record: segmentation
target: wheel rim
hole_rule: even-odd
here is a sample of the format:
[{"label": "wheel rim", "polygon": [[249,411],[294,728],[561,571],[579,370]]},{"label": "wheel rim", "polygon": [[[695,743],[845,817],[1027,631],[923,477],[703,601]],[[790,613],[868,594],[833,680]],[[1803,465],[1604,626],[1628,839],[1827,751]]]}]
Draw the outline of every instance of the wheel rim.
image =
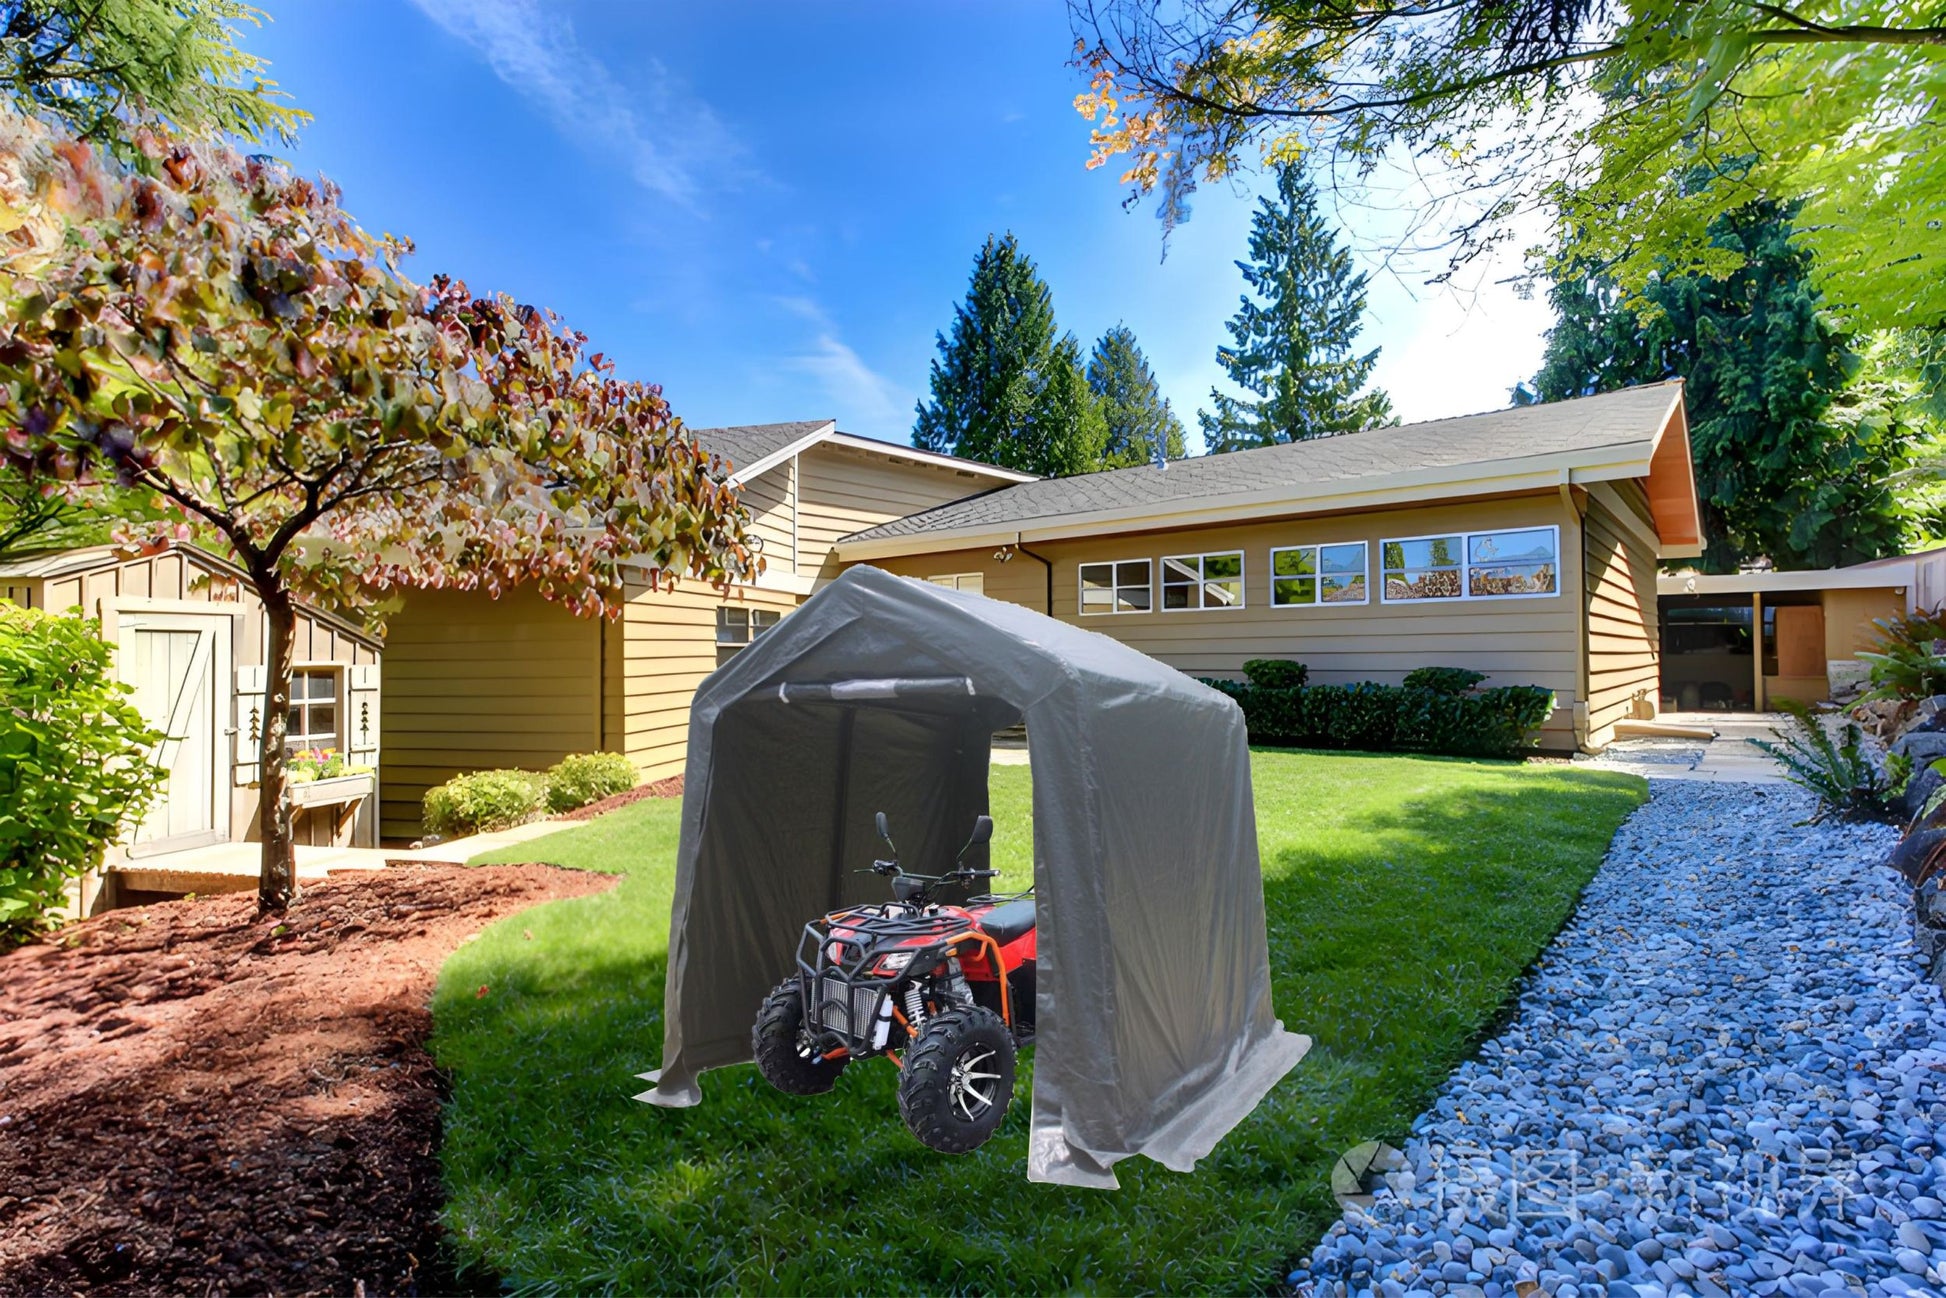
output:
[{"label": "wheel rim", "polygon": [[997,1083],[1001,1076],[999,1072],[983,1071],[982,1066],[995,1057],[995,1050],[988,1050],[963,1054],[952,1066],[949,1090],[953,1108],[968,1121],[976,1121],[992,1108],[998,1092]]},{"label": "wheel rim", "polygon": [[816,1048],[816,1044],[808,1028],[800,1025],[795,1033],[795,1049],[800,1058],[807,1062],[823,1062]]}]

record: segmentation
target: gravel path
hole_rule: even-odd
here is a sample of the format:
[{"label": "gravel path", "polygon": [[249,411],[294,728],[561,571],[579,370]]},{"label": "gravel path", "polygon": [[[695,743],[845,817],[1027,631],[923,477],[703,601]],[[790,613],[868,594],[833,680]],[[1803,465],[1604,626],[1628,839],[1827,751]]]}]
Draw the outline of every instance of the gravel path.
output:
[{"label": "gravel path", "polygon": [[1897,836],[1886,826],[1800,826],[1812,803],[1791,787],[1653,780],[1654,798],[1625,824],[1575,918],[1551,946],[1508,1027],[1450,1079],[1369,1210],[1352,1209],[1290,1280],[1300,1293],[1524,1295],[1941,1294],[1946,1259],[1946,1001],[1920,977],[1903,885],[1879,863]]}]

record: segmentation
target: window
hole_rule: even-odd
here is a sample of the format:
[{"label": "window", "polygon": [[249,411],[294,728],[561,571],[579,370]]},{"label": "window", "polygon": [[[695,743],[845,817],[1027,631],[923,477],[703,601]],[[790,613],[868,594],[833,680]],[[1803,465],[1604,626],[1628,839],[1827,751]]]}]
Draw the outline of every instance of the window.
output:
[{"label": "window", "polygon": [[338,702],[337,693],[338,671],[326,668],[301,668],[293,671],[287,726],[286,752],[338,747]]},{"label": "window", "polygon": [[1558,596],[1558,528],[1546,527],[1382,541],[1383,598],[1387,603],[1417,600]]},{"label": "window", "polygon": [[716,622],[717,664],[720,668],[740,650],[764,632],[777,624],[781,615],[779,611],[725,606],[717,609]]},{"label": "window", "polygon": [[1084,615],[1143,612],[1151,611],[1152,577],[1150,561],[1142,560],[1080,564],[1080,612]]},{"label": "window", "polygon": [[963,573],[942,575],[926,578],[930,583],[971,593],[983,594],[983,573]]},{"label": "window", "polygon": [[1163,585],[1163,608],[1167,610],[1240,608],[1244,606],[1243,571],[1243,556],[1240,551],[1208,554],[1165,557],[1162,561]]},{"label": "window", "polygon": [[1362,604],[1368,602],[1366,542],[1360,542],[1280,548],[1271,550],[1271,603],[1277,606],[1298,606],[1318,604]]}]

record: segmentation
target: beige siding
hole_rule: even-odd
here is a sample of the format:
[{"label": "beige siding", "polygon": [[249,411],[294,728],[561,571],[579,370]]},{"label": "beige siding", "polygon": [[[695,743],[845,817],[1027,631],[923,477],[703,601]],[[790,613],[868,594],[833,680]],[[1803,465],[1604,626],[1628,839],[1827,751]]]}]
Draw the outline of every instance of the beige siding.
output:
[{"label": "beige siding", "polygon": [[749,531],[762,539],[762,551],[772,574],[794,574],[797,570],[796,554],[797,464],[795,458],[767,471],[740,488],[740,499],[750,512]]},{"label": "beige siding", "polygon": [[[824,443],[799,455],[798,572],[831,576],[839,569],[828,563],[834,542],[845,535],[994,487],[993,479],[962,470],[910,461],[888,460],[885,455]],[[888,447],[887,454],[896,454],[896,448]]]},{"label": "beige siding", "polygon": [[[1581,609],[1580,566],[1571,551],[1562,557],[1559,597],[1386,604],[1377,598],[1380,541],[1452,532],[1546,525],[1561,526],[1563,548],[1571,545],[1572,520],[1557,493],[1452,505],[1117,537],[1041,542],[1028,547],[1053,562],[1053,615],[1115,637],[1192,675],[1239,678],[1246,659],[1279,656],[1305,662],[1315,683],[1396,682],[1416,666],[1462,666],[1487,673],[1489,685],[1532,684],[1554,690],[1558,707],[1542,733],[1543,746],[1559,751],[1575,746],[1573,708],[1579,697],[1577,657]],[[1235,550],[1244,551],[1245,608],[1077,616],[1081,563]],[[1352,606],[1275,607],[1270,604],[1269,552],[1273,547],[1366,540],[1371,603]],[[877,561],[889,571],[917,577],[981,571],[987,594],[1045,611],[1044,569],[1018,550],[1003,564],[988,548]]]},{"label": "beige siding", "polygon": [[796,596],[776,591],[743,590],[726,598],[702,583],[685,582],[674,592],[631,588],[621,623],[620,747],[637,765],[645,779],[654,780],[682,773],[685,759],[689,706],[696,688],[716,667],[716,609],[727,603],[787,612],[798,605]]},{"label": "beige siding", "polygon": [[1616,721],[1652,716],[1660,701],[1660,647],[1656,595],[1656,558],[1645,531],[1650,528],[1646,501],[1635,483],[1623,483],[1620,491],[1601,485],[1588,498],[1583,530],[1587,599],[1588,742],[1595,747],[1610,741]]},{"label": "beige siding", "polygon": [[382,832],[388,838],[412,838],[421,832],[420,803],[426,790],[463,771],[501,767],[543,769],[567,755],[601,747],[602,623],[574,616],[530,590],[517,590],[494,600],[479,592],[413,593],[387,624],[384,731],[381,750]]}]

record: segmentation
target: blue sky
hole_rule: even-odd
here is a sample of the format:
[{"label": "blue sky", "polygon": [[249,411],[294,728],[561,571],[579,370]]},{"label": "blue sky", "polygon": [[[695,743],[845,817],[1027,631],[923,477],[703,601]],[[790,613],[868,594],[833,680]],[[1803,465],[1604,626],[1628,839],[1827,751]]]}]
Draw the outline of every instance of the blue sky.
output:
[{"label": "blue sky", "polygon": [[[1117,321],[1133,328],[1196,444],[1195,413],[1220,375],[1213,354],[1236,302],[1251,196],[1225,188],[1205,192],[1166,248],[1148,206],[1125,212],[1112,169],[1086,171],[1087,125],[1071,108],[1079,89],[1064,6],[1051,0],[910,4],[599,3],[594,0],[264,0],[275,19],[245,42],[272,61],[272,74],[315,119],[290,157],[340,183],[362,224],[416,240],[415,275],[443,271],[558,311],[631,376],[659,382],[691,426],[835,416],[846,431],[905,442],[940,331],[964,292],[973,253],[989,231],[1013,230],[1052,287],[1058,319],[1086,345]],[[1367,339],[1384,347],[1377,376],[1406,420],[1501,407],[1511,384],[1536,368],[1548,312],[1498,286],[1464,296],[1419,288],[1375,274]],[[1355,233],[1376,240],[1387,218],[1363,213]]]}]

